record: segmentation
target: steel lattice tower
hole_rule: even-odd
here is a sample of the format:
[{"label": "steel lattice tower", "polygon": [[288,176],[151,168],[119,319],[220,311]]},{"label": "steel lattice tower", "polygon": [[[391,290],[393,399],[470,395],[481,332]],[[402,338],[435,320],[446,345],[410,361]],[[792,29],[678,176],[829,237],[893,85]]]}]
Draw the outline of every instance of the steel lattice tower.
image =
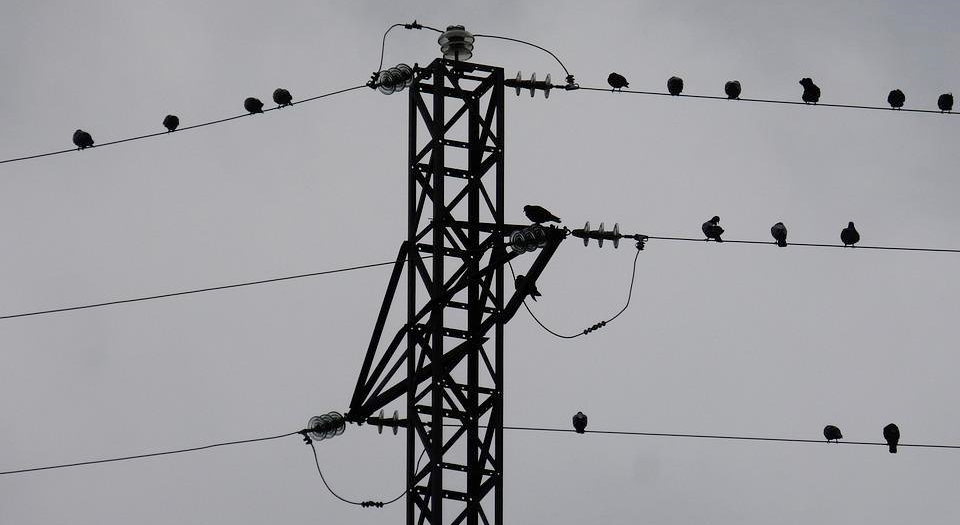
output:
[{"label": "steel lattice tower", "polygon": [[[409,93],[408,236],[400,249],[346,418],[351,422],[385,422],[372,414],[399,398],[406,397],[407,416],[399,425],[406,427],[408,488],[406,514],[408,524],[503,524],[503,327],[523,302],[523,290],[504,297],[504,265],[525,250],[507,251],[507,239],[516,232],[531,230],[530,225],[504,224],[504,80],[501,68],[436,58],[428,67],[416,69]],[[407,271],[407,321],[385,348],[380,349],[380,339],[405,266]],[[566,234],[560,229],[534,227],[537,231],[536,245],[542,249],[527,274],[531,282],[536,279]]]}]

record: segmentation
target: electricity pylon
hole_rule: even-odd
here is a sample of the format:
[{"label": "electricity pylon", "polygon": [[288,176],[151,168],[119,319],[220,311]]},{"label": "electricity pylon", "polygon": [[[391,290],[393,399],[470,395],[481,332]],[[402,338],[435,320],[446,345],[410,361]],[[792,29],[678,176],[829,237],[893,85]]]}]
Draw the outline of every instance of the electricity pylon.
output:
[{"label": "electricity pylon", "polygon": [[[349,422],[390,422],[372,414],[405,395],[407,416],[393,424],[407,428],[407,524],[503,524],[503,371],[504,327],[522,304],[526,290],[522,289],[505,296],[504,265],[524,252],[540,250],[526,274],[526,282],[534,283],[568,232],[562,229],[504,223],[504,74],[501,68],[438,58],[427,67],[414,70],[409,96],[408,235],[398,254],[346,417]],[[381,339],[405,266],[407,276],[407,321],[382,349]]]}]

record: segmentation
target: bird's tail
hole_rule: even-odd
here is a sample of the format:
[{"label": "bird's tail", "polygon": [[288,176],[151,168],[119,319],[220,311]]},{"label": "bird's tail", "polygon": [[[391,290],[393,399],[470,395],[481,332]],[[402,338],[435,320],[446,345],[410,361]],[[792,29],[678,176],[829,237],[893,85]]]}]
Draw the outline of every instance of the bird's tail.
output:
[{"label": "bird's tail", "polygon": [[778,241],[777,244],[780,247],[786,247],[787,245],[787,244],[786,240],[780,240],[782,241]]},{"label": "bird's tail", "polygon": [[895,443],[891,443],[889,446],[889,452],[892,453],[897,453],[897,444]]}]

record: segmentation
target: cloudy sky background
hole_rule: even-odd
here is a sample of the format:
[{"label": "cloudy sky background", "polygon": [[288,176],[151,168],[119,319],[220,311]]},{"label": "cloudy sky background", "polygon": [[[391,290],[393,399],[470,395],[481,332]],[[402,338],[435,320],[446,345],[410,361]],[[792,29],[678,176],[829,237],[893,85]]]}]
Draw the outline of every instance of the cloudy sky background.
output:
[{"label": "cloudy sky background", "polygon": [[[67,148],[74,128],[84,128],[100,143],[159,130],[165,114],[178,113],[183,126],[242,113],[242,99],[287,87],[296,100],[364,83],[379,61],[380,37],[389,24],[417,19],[428,25],[464,24],[470,31],[524,38],[555,51],[583,86],[604,86],[609,71],[622,72],[636,89],[662,91],[669,75],[684,77],[687,93],[721,95],[725,80],[740,79],[744,97],[800,100],[799,78],[810,75],[823,88],[822,102],[883,105],[889,89],[902,88],[909,108],[935,109],[938,94],[960,87],[956,2],[449,2],[119,2],[7,1],[0,25],[2,159]],[[620,319],[588,337],[563,342],[543,332],[522,310],[506,329],[506,424],[565,427],[578,409],[589,415],[591,429],[819,438],[824,424],[837,424],[849,440],[878,441],[884,424],[898,422],[905,442],[959,444],[955,337],[958,255],[653,241],[640,256],[633,304]],[[407,98],[360,90],[293,108],[148,140],[0,166],[0,315],[213,286],[391,260],[405,235]],[[792,241],[834,243],[846,221],[855,220],[865,244],[959,248],[957,116],[581,92],[507,98],[507,219],[521,223],[524,203],[544,204],[574,228],[589,220],[651,235],[698,236],[701,222],[718,213],[730,238],[767,240],[771,223],[785,221]],[[0,322],[0,470],[142,453],[295,431],[313,414],[346,409],[390,270],[381,268],[185,297]],[[894,457],[880,447],[839,446],[509,432],[504,453],[506,522],[531,523],[952,523],[960,519],[956,493],[960,451],[905,448]],[[321,487],[308,446],[295,438],[138,461],[0,477],[0,522],[13,524],[256,523],[298,520],[334,523],[402,523],[403,503],[377,510],[342,505]],[[533,306],[544,322],[559,332],[575,333],[617,311],[626,297],[633,248],[583,248],[575,239],[563,245],[538,283],[544,297]],[[389,499],[404,489],[404,439],[350,426],[345,435],[317,446],[328,480],[347,499]],[[477,40],[474,61],[562,80],[562,71],[546,53],[507,42]],[[435,33],[400,30],[388,38],[385,64],[428,62],[438,55]]]}]

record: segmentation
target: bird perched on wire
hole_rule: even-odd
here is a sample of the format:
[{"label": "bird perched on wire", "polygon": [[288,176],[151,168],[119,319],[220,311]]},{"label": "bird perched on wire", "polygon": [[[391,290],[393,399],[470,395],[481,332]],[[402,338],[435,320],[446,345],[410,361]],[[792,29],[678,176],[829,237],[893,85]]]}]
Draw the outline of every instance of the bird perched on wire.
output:
[{"label": "bird perched on wire", "polygon": [[538,290],[535,283],[526,278],[523,274],[518,274],[515,279],[515,289],[524,296],[530,296],[534,301],[538,300],[535,298],[542,296]]},{"label": "bird perched on wire", "polygon": [[73,142],[78,148],[80,150],[93,146],[94,142],[91,135],[87,132],[80,129],[77,129],[74,133],[72,138]]},{"label": "bird perched on wire", "polygon": [[525,205],[523,209],[526,216],[530,221],[538,224],[546,222],[556,222],[560,224],[561,220],[543,207],[536,205]]},{"label": "bird perched on wire", "polygon": [[771,234],[779,247],[787,247],[787,229],[782,222],[778,222],[771,227]]},{"label": "bird perched on wire", "polygon": [[892,423],[887,425],[883,429],[883,435],[888,444],[890,453],[896,453],[898,442],[900,438],[900,432],[898,426]]},{"label": "bird perched on wire", "polygon": [[668,79],[667,84],[667,88],[669,93],[674,96],[678,96],[682,93],[684,84],[682,78],[675,76],[673,76]]},{"label": "bird perched on wire", "polygon": [[741,93],[741,83],[737,80],[732,80],[725,83],[724,90],[726,95],[728,99],[738,99]]},{"label": "bird perched on wire", "polygon": [[827,441],[828,442],[832,441],[836,442],[843,437],[839,428],[833,425],[826,425],[823,430],[823,434]]},{"label": "bird perched on wire", "polygon": [[804,77],[799,82],[804,88],[802,96],[803,103],[812,104],[817,104],[821,95],[821,89],[808,77]]},{"label": "bird perched on wire", "polygon": [[169,114],[164,118],[163,123],[164,127],[169,131],[167,132],[172,132],[176,130],[179,125],[179,119],[176,115]]},{"label": "bird perched on wire", "polygon": [[625,77],[615,72],[611,72],[608,76],[607,80],[609,85],[615,90],[621,90],[625,87],[629,87],[629,83]]},{"label": "bird perched on wire", "polygon": [[257,113],[262,113],[263,103],[258,99],[254,97],[247,97],[244,102],[244,107],[250,114]]},{"label": "bird perched on wire", "polygon": [[573,416],[572,421],[575,431],[582,434],[584,433],[588,422],[587,416],[580,411],[579,411]]},{"label": "bird perched on wire", "polygon": [[722,242],[721,236],[724,232],[723,228],[719,226],[720,216],[715,216],[703,223],[702,230],[707,239],[706,240],[714,239],[717,242]]},{"label": "bird perched on wire", "polygon": [[890,91],[888,95],[887,100],[892,109],[901,109],[905,102],[905,95],[901,89],[895,89]]},{"label": "bird perched on wire", "polygon": [[948,112],[952,111],[954,100],[952,93],[944,93],[939,96],[937,101],[938,107],[942,112]]},{"label": "bird perched on wire", "polygon": [[840,238],[844,245],[845,246],[852,246],[859,242],[860,238],[860,234],[856,229],[853,222],[851,220],[846,228],[842,229],[840,234]]},{"label": "bird perched on wire", "polygon": [[292,105],[292,97],[291,93],[287,90],[283,88],[277,88],[273,93],[272,97],[274,102],[280,107],[288,106]]}]

